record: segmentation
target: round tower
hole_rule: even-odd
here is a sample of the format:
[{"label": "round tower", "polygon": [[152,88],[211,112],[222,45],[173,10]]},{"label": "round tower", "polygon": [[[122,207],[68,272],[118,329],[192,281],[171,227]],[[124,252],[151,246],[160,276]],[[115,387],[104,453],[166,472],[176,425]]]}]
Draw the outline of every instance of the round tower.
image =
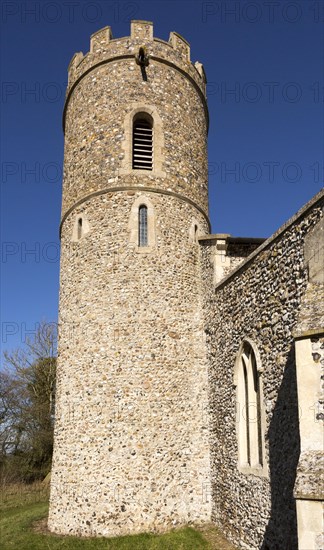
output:
[{"label": "round tower", "polygon": [[152,530],[159,531],[178,525],[209,520],[211,510],[207,414],[208,386],[202,308],[202,291],[198,237],[209,232],[206,143],[208,116],[205,94],[206,80],[202,64],[191,64],[189,43],[176,33],[172,33],[168,42],[153,37],[153,24],[146,21],[131,21],[131,36],[113,40],[109,26],[92,35],[90,53],[76,53],[70,64],[68,86],[64,114],[65,147],[61,237],[61,263],[58,366],[54,449],[49,520],[49,528],[56,533],[111,536]]}]

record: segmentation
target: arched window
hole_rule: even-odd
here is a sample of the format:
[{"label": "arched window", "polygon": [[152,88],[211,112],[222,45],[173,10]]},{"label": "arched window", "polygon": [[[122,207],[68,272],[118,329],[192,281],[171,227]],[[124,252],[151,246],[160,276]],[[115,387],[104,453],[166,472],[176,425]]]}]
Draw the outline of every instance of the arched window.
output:
[{"label": "arched window", "polygon": [[140,205],[138,213],[138,244],[140,247],[144,247],[148,246],[148,225],[147,206],[145,205]]},{"label": "arched window", "polygon": [[264,454],[262,422],[262,412],[261,408],[262,404],[261,372],[257,369],[257,360],[254,350],[249,342],[245,341],[242,346],[237,360],[236,367],[237,403],[237,412],[239,467],[246,469],[262,469],[264,466]]},{"label": "arched window", "polygon": [[194,240],[197,244],[198,240],[198,226],[196,223],[194,226]]},{"label": "arched window", "polygon": [[71,238],[72,242],[76,242],[80,241],[89,233],[90,229],[90,227],[87,218],[84,213],[80,214],[80,213],[75,216],[75,217],[73,225]]},{"label": "arched window", "polygon": [[164,170],[165,154],[165,129],[158,109],[153,105],[140,101],[129,103],[127,111],[124,120],[123,128],[125,139],[121,141],[121,147],[123,154],[120,160],[120,174],[125,175],[134,174],[135,169],[143,173],[149,171],[159,178],[165,178],[167,174]]},{"label": "arched window", "polygon": [[82,235],[82,218],[80,218],[78,219],[77,230],[77,238],[80,239],[81,239]]},{"label": "arched window", "polygon": [[138,253],[149,254],[155,249],[156,241],[156,216],[154,204],[149,196],[144,194],[137,197],[132,204],[128,226],[130,233],[129,240],[134,246],[134,250]]},{"label": "arched window", "polygon": [[133,130],[132,153],[132,168],[135,169],[148,170],[153,171],[153,119],[147,113],[138,113],[133,120]]}]

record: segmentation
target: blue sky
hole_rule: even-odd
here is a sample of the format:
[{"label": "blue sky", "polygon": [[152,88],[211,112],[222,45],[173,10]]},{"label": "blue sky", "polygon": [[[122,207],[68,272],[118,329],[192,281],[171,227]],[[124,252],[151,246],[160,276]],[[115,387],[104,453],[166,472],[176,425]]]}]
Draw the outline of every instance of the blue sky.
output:
[{"label": "blue sky", "polygon": [[208,80],[207,90],[210,115],[209,160],[210,214],[213,232],[225,232],[237,236],[269,236],[312,197],[323,186],[323,36],[324,2],[310,0],[273,2],[269,0],[239,1],[166,0],[160,1],[28,1],[2,2],[1,9],[1,242],[1,349],[11,349],[24,342],[27,333],[32,334],[39,320],[53,321],[57,320],[59,272],[59,230],[63,150],[62,115],[68,63],[76,51],[88,52],[90,35],[100,28],[110,24],[115,38],[130,35],[130,19],[145,19],[154,21],[154,36],[167,40],[171,31],[177,31],[191,43],[191,61],[200,60],[204,65]]}]

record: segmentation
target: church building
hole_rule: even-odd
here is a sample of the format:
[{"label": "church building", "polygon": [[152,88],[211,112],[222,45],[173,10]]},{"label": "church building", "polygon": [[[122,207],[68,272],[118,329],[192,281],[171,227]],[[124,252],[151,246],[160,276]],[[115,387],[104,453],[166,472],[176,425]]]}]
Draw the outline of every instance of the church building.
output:
[{"label": "church building", "polygon": [[324,293],[324,195],[322,191],[267,240],[232,236],[227,234],[211,234],[208,203],[207,135],[209,122],[206,92],[206,75],[202,63],[191,61],[189,42],[173,31],[168,42],[153,36],[152,22],[132,20],[130,36],[114,39],[108,26],[91,35],[89,53],[76,53],[70,62],[63,120],[65,138],[61,238],[59,345],[54,447],[48,527],[52,532],[85,536],[114,536],[147,532],[161,532],[180,526],[214,522],[237,547],[248,550],[323,550]]}]

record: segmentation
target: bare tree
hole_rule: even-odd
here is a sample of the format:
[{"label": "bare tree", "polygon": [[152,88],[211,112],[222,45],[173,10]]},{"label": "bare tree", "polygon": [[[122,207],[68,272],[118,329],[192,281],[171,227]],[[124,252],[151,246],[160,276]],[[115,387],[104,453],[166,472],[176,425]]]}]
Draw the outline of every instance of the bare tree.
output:
[{"label": "bare tree", "polygon": [[56,366],[57,325],[53,323],[44,323],[40,325],[34,338],[27,339],[25,346],[14,351],[4,353],[5,370],[0,374],[0,467],[2,476],[27,481],[43,477],[50,470],[53,442],[53,432]]}]

